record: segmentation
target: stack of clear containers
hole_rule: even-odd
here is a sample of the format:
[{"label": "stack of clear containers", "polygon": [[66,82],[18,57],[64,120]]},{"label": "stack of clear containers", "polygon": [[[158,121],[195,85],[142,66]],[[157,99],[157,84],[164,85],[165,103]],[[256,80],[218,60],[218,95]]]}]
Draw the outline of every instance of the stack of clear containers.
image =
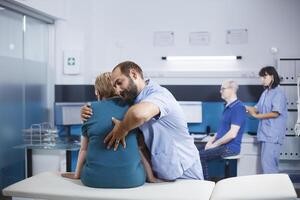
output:
[{"label": "stack of clear containers", "polygon": [[32,124],[30,128],[31,129],[27,129],[23,130],[24,134],[24,140],[25,144],[36,145],[54,145],[56,144],[56,140],[58,137],[58,133],[57,129],[52,128],[50,124],[51,123],[45,122],[38,124]]}]

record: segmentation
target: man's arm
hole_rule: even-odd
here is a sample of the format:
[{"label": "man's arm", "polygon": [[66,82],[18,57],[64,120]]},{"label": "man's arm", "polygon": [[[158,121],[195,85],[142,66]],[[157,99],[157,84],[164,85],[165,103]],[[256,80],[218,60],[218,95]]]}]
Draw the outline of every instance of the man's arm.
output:
[{"label": "man's arm", "polygon": [[209,147],[209,148],[213,148],[226,144],[232,140],[236,137],[240,128],[240,126],[232,124],[230,130],[221,138],[212,143]]},{"label": "man's arm", "polygon": [[115,142],[114,149],[115,151],[118,147],[119,143],[120,140],[122,143],[124,148],[126,147],[125,138],[129,131],[133,129],[138,127],[159,114],[160,114],[160,110],[158,106],[152,103],[148,102],[141,102],[130,107],[125,115],[125,116],[122,122],[116,119],[112,119],[115,125],[112,131],[105,137],[104,142],[106,143],[108,142],[107,148],[110,148]]},{"label": "man's arm", "polygon": [[156,116],[160,113],[159,107],[156,105],[152,103],[148,102],[142,102],[137,104],[136,104],[129,108],[129,109],[125,115],[125,116],[122,122],[121,123],[122,127],[126,130],[129,131],[133,129],[138,127],[143,124],[147,121]]}]

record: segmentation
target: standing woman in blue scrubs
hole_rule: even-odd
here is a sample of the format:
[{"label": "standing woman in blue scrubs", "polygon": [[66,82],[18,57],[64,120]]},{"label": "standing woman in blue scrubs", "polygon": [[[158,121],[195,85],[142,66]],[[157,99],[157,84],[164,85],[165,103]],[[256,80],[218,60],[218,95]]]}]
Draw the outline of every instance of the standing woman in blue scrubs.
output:
[{"label": "standing woman in blue scrubs", "polygon": [[260,98],[258,103],[253,107],[246,107],[246,109],[252,117],[259,119],[259,123],[257,133],[257,138],[261,145],[261,164],[263,173],[278,173],[279,171],[278,167],[280,151],[285,135],[286,131],[287,115],[287,103],[285,95],[283,91],[279,86],[280,80],[279,76],[275,68],[271,66],[268,66],[261,69],[259,73],[263,85],[265,89]]}]

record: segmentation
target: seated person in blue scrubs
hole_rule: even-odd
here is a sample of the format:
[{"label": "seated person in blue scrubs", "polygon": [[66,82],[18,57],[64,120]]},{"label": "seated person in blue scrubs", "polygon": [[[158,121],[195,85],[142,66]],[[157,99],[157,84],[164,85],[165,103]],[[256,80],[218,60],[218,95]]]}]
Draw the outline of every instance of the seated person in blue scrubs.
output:
[{"label": "seated person in blue scrubs", "polygon": [[95,85],[95,91],[97,98],[100,101],[90,103],[94,112],[93,116],[82,125],[82,133],[81,146],[75,173],[63,173],[61,176],[74,179],[81,179],[83,184],[90,187],[103,188],[128,188],[140,186],[145,183],[145,173],[138,146],[137,139],[138,129],[133,129],[126,139],[128,145],[126,149],[120,146],[116,151],[109,150],[103,141],[105,137],[113,128],[112,117],[119,119],[123,118],[129,106],[121,98],[117,96],[111,83],[111,73],[107,72],[102,74],[96,78]]},{"label": "seated person in blue scrubs", "polygon": [[237,95],[238,85],[235,81],[229,80],[223,82],[220,90],[221,96],[226,102],[226,105],[222,116],[221,123],[218,128],[217,132],[207,143],[204,150],[200,150],[200,157],[203,169],[204,179],[207,180],[209,179],[207,161],[212,160],[219,159],[224,157],[236,155],[240,153],[241,143],[242,138],[244,130],[246,118],[246,109],[242,102],[237,99]]}]

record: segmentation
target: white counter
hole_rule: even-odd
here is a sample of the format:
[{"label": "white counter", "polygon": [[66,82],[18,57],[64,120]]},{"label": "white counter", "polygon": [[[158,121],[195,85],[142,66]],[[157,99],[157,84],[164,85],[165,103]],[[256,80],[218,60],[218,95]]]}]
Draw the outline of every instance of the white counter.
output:
[{"label": "white counter", "polygon": [[260,174],[262,172],[260,164],[260,147],[257,141],[257,140],[256,136],[250,135],[246,133],[245,133],[242,140],[241,147],[241,151],[240,153],[241,157],[238,161],[237,170],[237,176],[248,175]]}]

